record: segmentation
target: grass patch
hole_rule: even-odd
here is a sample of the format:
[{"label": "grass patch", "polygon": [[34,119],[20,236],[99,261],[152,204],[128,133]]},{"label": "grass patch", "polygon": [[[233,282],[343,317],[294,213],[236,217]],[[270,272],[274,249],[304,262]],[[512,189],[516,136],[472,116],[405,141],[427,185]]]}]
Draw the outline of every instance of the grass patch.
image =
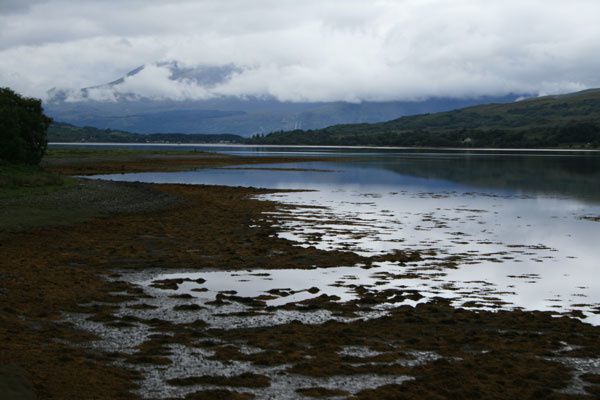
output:
[{"label": "grass patch", "polygon": [[54,173],[50,173],[45,171],[39,167],[35,166],[15,165],[0,165],[0,188],[34,187],[49,186],[59,186],[64,184],[64,177]]},{"label": "grass patch", "polygon": [[55,173],[48,172],[37,166],[15,165],[0,165],[0,198],[8,198],[43,194],[55,191],[70,186],[74,183],[74,179]]}]

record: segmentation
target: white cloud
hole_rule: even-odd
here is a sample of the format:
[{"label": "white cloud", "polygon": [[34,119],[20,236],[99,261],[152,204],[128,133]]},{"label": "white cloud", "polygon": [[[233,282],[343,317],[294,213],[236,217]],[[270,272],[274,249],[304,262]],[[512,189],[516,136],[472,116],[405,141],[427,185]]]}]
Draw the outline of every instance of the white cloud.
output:
[{"label": "white cloud", "polygon": [[[163,60],[178,60],[186,66],[235,64],[243,69],[227,81],[208,89],[189,80],[172,81],[166,68],[151,66],[127,80],[119,89],[154,98],[185,99],[227,95],[271,95],[283,100],[300,101],[420,99],[433,96],[467,97],[513,93],[557,93],[600,86],[600,26],[597,22],[600,6],[598,1],[521,0],[483,1],[468,0],[328,1],[317,0],[201,1],[58,1],[11,2],[8,8],[0,8],[0,85],[7,85],[29,95],[43,96],[52,87],[77,89],[114,80],[137,66]],[[113,93],[96,91],[97,98],[110,99]]]},{"label": "white cloud", "polygon": [[[123,93],[132,93],[140,97],[156,99],[172,99],[176,100],[197,99],[204,99],[214,96],[205,89],[205,88],[186,79],[180,80],[173,80],[169,79],[171,72],[166,68],[154,64],[150,64],[134,76],[125,78],[123,83],[119,85],[119,90]],[[113,91],[106,87],[100,87],[88,90],[89,98],[96,100],[112,101],[116,99]]]}]

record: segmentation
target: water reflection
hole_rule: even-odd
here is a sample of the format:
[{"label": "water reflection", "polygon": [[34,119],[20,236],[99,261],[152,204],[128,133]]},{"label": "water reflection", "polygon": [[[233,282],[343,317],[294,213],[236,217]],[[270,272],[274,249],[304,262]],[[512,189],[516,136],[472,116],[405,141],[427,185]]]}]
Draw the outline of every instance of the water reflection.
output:
[{"label": "water reflection", "polygon": [[[303,246],[348,250],[369,255],[401,249],[432,251],[423,261],[403,266],[381,263],[378,269],[391,277],[381,288],[402,286],[418,290],[427,297],[441,296],[452,298],[455,305],[482,308],[520,308],[564,312],[576,310],[583,312],[589,322],[600,323],[600,281],[593,279],[599,271],[597,244],[600,233],[600,223],[580,218],[585,215],[600,215],[600,160],[597,156],[500,154],[496,155],[464,154],[425,154],[421,153],[358,158],[351,161],[299,163],[215,169],[170,173],[149,173],[100,176],[115,180],[307,189],[315,191],[273,194],[262,197],[299,206],[293,210],[282,210],[275,215],[281,222],[279,235]],[[305,271],[305,277],[322,284],[324,293],[330,285],[327,273]],[[357,272],[356,277],[363,283],[371,282],[369,275]],[[401,274],[412,278],[395,279],[392,274]],[[275,289],[285,282],[271,282]],[[228,290],[217,285],[212,290]],[[317,205],[327,208],[303,207]]]},{"label": "water reflection", "polygon": [[519,155],[446,154],[433,156],[407,156],[367,163],[373,168],[382,168],[403,175],[461,183],[477,188],[491,188],[537,194],[551,194],[596,202],[600,202],[600,157],[596,155]]},{"label": "water reflection", "polygon": [[434,188],[467,187],[504,192],[538,195],[543,194],[576,199],[591,202],[600,202],[600,155],[593,153],[554,153],[550,152],[530,153],[503,153],[459,152],[391,151],[355,150],[339,149],[335,151],[326,149],[316,150],[296,149],[295,153],[289,148],[276,149],[245,148],[213,147],[226,154],[259,155],[332,156],[352,156],[352,162],[287,164],[275,167],[304,169],[309,168],[335,170],[336,174],[325,174],[307,171],[272,171],[268,169],[275,166],[264,165],[262,171],[236,169],[236,173],[220,170],[204,170],[200,173],[188,172],[173,174],[131,174],[119,177],[108,175],[108,179],[193,183],[200,178],[201,183],[240,186],[248,185],[275,188],[309,187],[315,184],[352,184],[363,185],[378,184],[401,185],[416,183]]}]

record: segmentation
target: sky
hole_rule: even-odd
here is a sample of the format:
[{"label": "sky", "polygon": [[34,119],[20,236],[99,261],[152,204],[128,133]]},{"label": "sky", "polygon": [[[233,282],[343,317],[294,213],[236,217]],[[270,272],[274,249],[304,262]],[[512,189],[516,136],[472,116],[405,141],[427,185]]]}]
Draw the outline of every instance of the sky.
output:
[{"label": "sky", "polygon": [[[202,99],[221,96],[272,96],[283,101],[352,101],[422,100],[432,97],[452,97],[457,98],[506,95],[510,93],[540,95],[570,92],[600,86],[600,1],[594,0],[332,0],[207,0],[203,1],[123,0],[76,1],[56,0],[0,0],[0,86],[8,86],[26,95],[46,98],[50,88],[75,90],[112,81],[141,65],[148,65],[141,73],[127,79],[121,88],[142,97],[180,99]],[[212,66],[235,65],[234,72],[223,82],[207,87],[190,80],[172,80],[168,69],[159,63],[173,60],[188,68]]]}]

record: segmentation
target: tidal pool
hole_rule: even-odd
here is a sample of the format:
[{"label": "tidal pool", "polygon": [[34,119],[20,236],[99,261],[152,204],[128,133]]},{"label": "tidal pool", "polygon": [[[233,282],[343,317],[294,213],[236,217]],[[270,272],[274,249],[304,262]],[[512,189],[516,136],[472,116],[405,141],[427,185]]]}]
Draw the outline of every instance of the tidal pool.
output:
[{"label": "tidal pool", "polygon": [[[590,153],[535,153],[387,152],[351,153],[346,150],[343,155],[352,155],[351,160],[242,166],[169,173],[145,173],[96,176],[100,179],[164,183],[207,184],[307,190],[302,192],[278,193],[259,197],[295,206],[264,217],[281,220],[279,235],[303,246],[353,251],[363,255],[374,255],[399,250],[419,250],[425,255],[423,260],[406,264],[380,263],[367,271],[353,265],[323,270],[270,270],[268,280],[257,271],[242,278],[225,271],[202,273],[209,294],[232,289],[246,296],[259,296],[273,289],[287,288],[298,293],[271,301],[274,305],[324,294],[340,296],[340,302],[352,298],[355,283],[380,289],[399,288],[419,291],[425,299],[438,296],[450,298],[455,306],[488,309],[520,309],[568,312],[592,324],[600,324],[600,280],[595,278],[600,271],[600,223],[592,219],[600,214],[600,156]],[[311,285],[319,288],[319,293],[306,292]]]}]

